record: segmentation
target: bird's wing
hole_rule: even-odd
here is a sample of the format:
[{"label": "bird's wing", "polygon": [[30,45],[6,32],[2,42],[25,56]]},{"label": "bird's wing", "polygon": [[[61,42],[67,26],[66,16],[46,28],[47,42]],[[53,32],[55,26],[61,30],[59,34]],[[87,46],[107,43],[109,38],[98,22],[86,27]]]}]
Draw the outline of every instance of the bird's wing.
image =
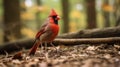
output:
[{"label": "bird's wing", "polygon": [[45,33],[46,29],[46,27],[47,27],[49,23],[49,19],[47,19],[44,23],[44,25],[43,23],[40,29],[38,33],[37,31],[36,38],[38,39],[41,35],[41,34]]}]

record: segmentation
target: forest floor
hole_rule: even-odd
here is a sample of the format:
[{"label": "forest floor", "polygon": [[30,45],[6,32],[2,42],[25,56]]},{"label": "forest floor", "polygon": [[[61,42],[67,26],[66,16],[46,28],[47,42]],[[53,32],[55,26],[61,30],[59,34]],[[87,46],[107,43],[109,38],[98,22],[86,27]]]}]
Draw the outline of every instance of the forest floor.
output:
[{"label": "forest floor", "polygon": [[107,44],[96,44],[92,45],[86,44],[80,44],[82,45],[70,46],[60,46],[56,47],[57,49],[57,53],[56,50],[54,48],[50,47],[49,46],[47,52],[46,52],[43,50],[38,49],[35,55],[33,56],[28,56],[28,50],[23,50],[22,58],[20,59],[12,59],[14,55],[15,54],[7,54],[6,52],[6,55],[1,55],[0,58],[0,67],[120,67],[120,44],[109,45]]}]

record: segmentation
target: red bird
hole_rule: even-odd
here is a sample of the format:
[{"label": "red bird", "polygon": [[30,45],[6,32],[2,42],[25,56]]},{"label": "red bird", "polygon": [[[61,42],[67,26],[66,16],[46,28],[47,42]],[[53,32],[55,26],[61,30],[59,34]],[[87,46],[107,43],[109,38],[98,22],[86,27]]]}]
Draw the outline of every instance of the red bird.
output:
[{"label": "red bird", "polygon": [[35,40],[35,42],[33,46],[30,51],[29,55],[34,55],[36,51],[38,46],[42,43],[45,43],[52,42],[57,35],[59,31],[58,20],[60,20],[60,18],[57,14],[54,9],[52,9],[49,16],[48,17],[48,18],[44,24],[42,25],[40,29],[36,35]]}]

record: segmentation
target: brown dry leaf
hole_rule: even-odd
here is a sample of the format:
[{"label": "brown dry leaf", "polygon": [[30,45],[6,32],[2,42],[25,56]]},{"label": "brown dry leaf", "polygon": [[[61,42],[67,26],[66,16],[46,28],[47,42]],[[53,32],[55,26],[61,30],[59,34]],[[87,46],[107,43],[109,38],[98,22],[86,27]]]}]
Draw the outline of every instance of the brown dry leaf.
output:
[{"label": "brown dry leaf", "polygon": [[23,57],[22,56],[22,52],[19,52],[15,54],[12,59],[17,59],[21,60]]},{"label": "brown dry leaf", "polygon": [[90,47],[86,48],[86,50],[96,50],[98,48],[94,46],[88,46]]}]

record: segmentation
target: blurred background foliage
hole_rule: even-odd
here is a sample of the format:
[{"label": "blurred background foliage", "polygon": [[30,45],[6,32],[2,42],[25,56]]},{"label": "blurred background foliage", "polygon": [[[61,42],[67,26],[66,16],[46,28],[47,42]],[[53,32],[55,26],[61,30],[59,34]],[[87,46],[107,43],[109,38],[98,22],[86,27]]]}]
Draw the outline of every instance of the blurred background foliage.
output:
[{"label": "blurred background foliage", "polygon": [[[101,28],[115,26],[119,25],[119,22],[116,21],[119,19],[120,13],[120,1],[118,0],[0,0],[0,43],[15,41],[19,39],[34,38],[35,35],[39,29],[41,25],[48,16],[49,13],[52,8],[54,8],[59,15],[60,15],[61,19],[59,23],[60,27],[60,34],[71,32],[73,32],[84,29]],[[9,12],[13,10],[16,12]],[[11,26],[16,26],[12,28],[14,29],[9,29],[13,27]],[[19,30],[17,31],[10,31],[12,30]],[[17,20],[14,20],[15,19]],[[9,24],[10,23],[12,24]],[[17,34],[14,34],[15,33]]]}]

